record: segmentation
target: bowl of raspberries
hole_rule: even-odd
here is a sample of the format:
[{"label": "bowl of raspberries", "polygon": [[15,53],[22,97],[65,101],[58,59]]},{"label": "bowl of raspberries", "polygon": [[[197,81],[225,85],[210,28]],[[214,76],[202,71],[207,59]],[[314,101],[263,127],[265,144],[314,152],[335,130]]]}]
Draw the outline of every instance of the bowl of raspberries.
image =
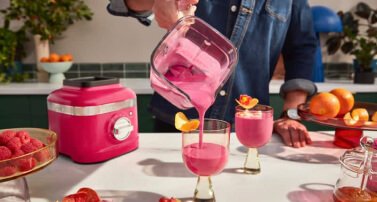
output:
[{"label": "bowl of raspberries", "polygon": [[11,180],[24,176],[42,169],[54,161],[58,157],[57,134],[51,130],[35,128],[15,128],[13,129],[4,129],[0,130],[0,182]]}]

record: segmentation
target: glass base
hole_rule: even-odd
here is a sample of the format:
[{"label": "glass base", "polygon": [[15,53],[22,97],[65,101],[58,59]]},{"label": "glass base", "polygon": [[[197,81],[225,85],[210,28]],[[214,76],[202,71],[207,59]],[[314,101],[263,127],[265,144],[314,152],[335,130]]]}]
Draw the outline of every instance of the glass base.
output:
[{"label": "glass base", "polygon": [[354,148],[358,146],[360,146],[360,140],[363,135],[363,131],[361,130],[350,129],[346,129],[336,128],[335,133],[334,140],[334,144],[339,147],[344,148],[351,149],[349,148]]},{"label": "glass base", "polygon": [[212,185],[211,178],[208,176],[199,176],[198,179],[194,195],[194,202],[216,202],[214,192]]},{"label": "glass base", "polygon": [[244,173],[251,174],[256,175],[254,174],[259,174],[261,171],[260,167],[259,169],[247,168],[245,166],[244,171]]},{"label": "glass base", "polygon": [[3,202],[30,202],[30,198],[29,191],[26,179],[23,177],[24,178],[20,178],[13,180],[0,183],[0,201]]}]

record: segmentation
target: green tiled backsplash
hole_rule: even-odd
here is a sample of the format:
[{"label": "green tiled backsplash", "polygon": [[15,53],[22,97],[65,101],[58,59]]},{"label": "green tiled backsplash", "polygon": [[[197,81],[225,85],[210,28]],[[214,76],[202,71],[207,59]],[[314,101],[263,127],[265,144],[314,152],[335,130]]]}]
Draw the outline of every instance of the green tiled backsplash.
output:
[{"label": "green tiled backsplash", "polygon": [[[104,76],[122,78],[149,78],[150,68],[149,63],[74,63],[70,69],[66,72],[64,74],[66,78],[73,78],[95,76]],[[36,64],[22,64],[23,73],[24,72],[29,74],[32,81],[36,81],[36,75],[37,71]]]}]

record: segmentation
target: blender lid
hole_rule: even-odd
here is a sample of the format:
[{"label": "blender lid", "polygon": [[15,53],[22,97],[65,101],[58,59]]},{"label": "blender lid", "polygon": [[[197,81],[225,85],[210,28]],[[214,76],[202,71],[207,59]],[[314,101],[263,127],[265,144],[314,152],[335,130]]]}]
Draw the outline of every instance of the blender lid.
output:
[{"label": "blender lid", "polygon": [[89,87],[103,86],[106,85],[119,84],[119,78],[109,77],[83,77],[81,78],[66,79],[63,81],[63,85],[66,86],[71,86],[84,88]]}]

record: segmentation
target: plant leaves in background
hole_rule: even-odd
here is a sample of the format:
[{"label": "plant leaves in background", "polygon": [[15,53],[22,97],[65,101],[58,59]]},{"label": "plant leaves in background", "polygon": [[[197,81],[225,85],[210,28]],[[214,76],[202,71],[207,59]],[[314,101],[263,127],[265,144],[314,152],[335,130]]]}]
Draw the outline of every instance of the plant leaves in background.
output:
[{"label": "plant leaves in background", "polygon": [[327,47],[327,51],[329,55],[332,55],[336,53],[339,49],[341,45],[341,40],[343,38],[337,35],[335,36],[333,36],[329,38],[328,39],[326,42]]},{"label": "plant leaves in background", "polygon": [[344,43],[341,47],[342,52],[346,54],[348,54],[352,51],[353,47],[354,47],[352,42],[348,42]]},{"label": "plant leaves in background", "polygon": [[364,19],[365,19],[369,20],[368,19],[372,11],[372,8],[371,10],[370,6],[363,2],[361,2],[357,4],[355,14],[360,17]]}]

